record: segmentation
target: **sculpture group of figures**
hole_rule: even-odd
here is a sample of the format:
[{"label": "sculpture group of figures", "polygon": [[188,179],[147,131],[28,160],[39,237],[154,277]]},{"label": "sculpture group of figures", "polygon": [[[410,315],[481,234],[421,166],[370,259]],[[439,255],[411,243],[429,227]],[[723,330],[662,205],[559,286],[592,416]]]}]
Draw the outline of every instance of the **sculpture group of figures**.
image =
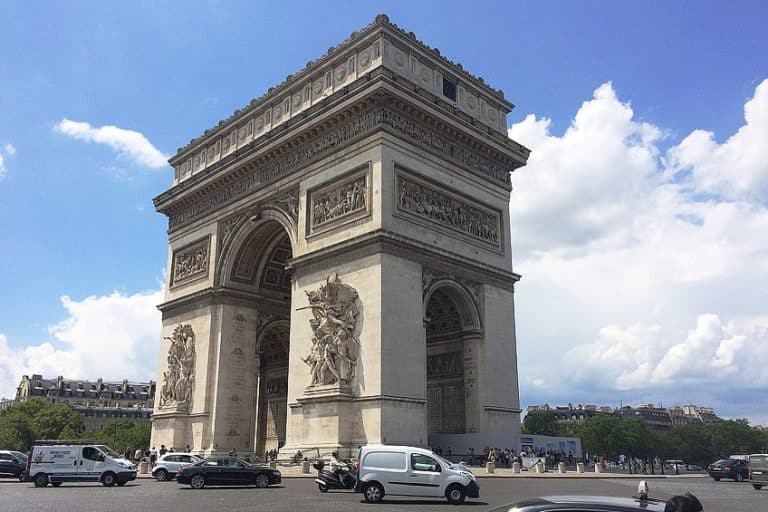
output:
[{"label": "sculpture group of figures", "polygon": [[192,250],[183,252],[176,257],[174,269],[174,282],[182,280],[194,274],[206,271],[208,264],[208,251],[206,246]]},{"label": "sculpture group of figures", "polygon": [[306,292],[313,315],[310,323],[313,333],[310,353],[302,360],[311,367],[311,386],[337,384],[349,384],[354,377],[359,353],[359,341],[354,334],[358,312],[355,302],[359,295],[351,286],[342,284],[334,272],[317,291]]},{"label": "sculpture group of figures", "polygon": [[498,218],[493,215],[463,203],[417,183],[401,178],[399,184],[398,206],[402,210],[416,214],[493,244],[498,245],[499,241]]},{"label": "sculpture group of figures", "polygon": [[167,359],[169,369],[163,373],[164,381],[160,394],[159,407],[171,407],[180,403],[190,404],[194,380],[194,333],[190,324],[178,325],[174,330],[173,336],[164,338],[171,342]]},{"label": "sculpture group of figures", "polygon": [[333,220],[344,215],[366,208],[366,194],[365,177],[363,176],[345,185],[319,196],[313,206],[313,225],[319,225]]}]

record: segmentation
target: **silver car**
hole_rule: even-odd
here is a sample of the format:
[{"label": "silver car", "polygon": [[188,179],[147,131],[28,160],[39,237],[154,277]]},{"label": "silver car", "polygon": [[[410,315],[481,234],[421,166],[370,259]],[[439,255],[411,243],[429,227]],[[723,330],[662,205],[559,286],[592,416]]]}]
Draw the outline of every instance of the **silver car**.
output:
[{"label": "silver car", "polygon": [[180,467],[194,464],[205,459],[188,453],[182,453],[174,452],[172,453],[167,453],[159,458],[152,469],[152,474],[157,481],[164,481],[171,480],[175,478]]}]

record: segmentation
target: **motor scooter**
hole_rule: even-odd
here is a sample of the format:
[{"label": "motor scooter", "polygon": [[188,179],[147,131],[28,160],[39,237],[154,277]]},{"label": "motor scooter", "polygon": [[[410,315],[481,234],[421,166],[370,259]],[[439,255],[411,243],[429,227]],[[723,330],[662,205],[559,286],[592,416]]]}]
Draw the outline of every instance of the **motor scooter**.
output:
[{"label": "motor scooter", "polygon": [[318,477],[314,480],[318,485],[318,489],[324,493],[331,489],[354,489],[357,478],[356,468],[351,464],[347,463],[345,468],[335,472],[324,470],[325,464],[321,458],[311,465],[318,471]]}]

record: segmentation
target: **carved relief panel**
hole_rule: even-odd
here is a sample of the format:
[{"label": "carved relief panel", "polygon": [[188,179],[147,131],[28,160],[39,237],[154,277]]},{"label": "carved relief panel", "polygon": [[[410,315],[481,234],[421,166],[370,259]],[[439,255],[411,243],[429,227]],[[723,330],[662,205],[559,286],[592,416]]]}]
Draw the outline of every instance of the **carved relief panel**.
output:
[{"label": "carved relief panel", "polygon": [[195,335],[191,325],[185,324],[176,326],[171,337],[165,337],[170,343],[167,359],[168,369],[163,374],[163,384],[160,392],[159,405],[161,409],[174,408],[178,410],[188,410],[191,402],[195,378],[194,362],[195,358]]},{"label": "carved relief panel", "polygon": [[502,252],[502,212],[480,203],[456,191],[450,190],[427,179],[418,176],[399,167],[395,168],[396,183],[395,212],[413,221],[421,223],[425,221],[431,227],[479,245]]},{"label": "carved relief panel", "polygon": [[208,277],[210,254],[210,236],[207,236],[173,252],[172,263],[171,281],[170,285],[173,286]]},{"label": "carved relief panel", "polygon": [[371,184],[370,163],[354,171],[343,177],[332,180],[332,183],[309,191],[307,203],[307,236],[310,237],[325,232],[366,217],[370,215],[371,211],[370,188]]}]

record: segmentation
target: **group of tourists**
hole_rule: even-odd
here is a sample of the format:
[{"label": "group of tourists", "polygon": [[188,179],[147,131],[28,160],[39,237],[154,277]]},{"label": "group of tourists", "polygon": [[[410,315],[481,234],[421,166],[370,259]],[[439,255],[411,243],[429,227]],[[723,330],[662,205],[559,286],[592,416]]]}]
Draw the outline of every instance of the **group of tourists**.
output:
[{"label": "group of tourists", "polygon": [[[176,450],[172,447],[168,448],[162,443],[158,451],[155,446],[150,449],[146,448],[138,448],[133,452],[127,449],[124,453],[124,458],[137,464],[143,461],[148,461],[152,467],[160,457],[161,457],[167,453],[172,453]],[[191,453],[191,447],[188,443],[182,453]]]}]

